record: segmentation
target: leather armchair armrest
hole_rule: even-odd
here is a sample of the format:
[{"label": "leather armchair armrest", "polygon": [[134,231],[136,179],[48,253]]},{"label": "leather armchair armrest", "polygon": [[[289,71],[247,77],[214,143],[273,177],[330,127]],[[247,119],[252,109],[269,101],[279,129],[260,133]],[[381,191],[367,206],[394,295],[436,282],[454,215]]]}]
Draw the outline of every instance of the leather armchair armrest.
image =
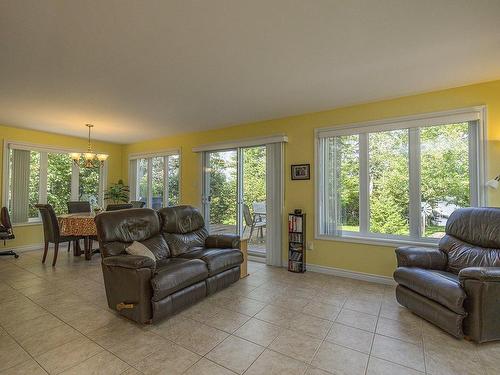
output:
[{"label": "leather armchair armrest", "polygon": [[397,259],[398,267],[416,267],[420,268],[442,270],[446,268],[447,262],[447,255],[438,248],[433,248],[410,246],[405,246],[403,247],[399,247],[395,250]]},{"label": "leather armchair armrest", "polygon": [[120,267],[124,268],[133,269],[147,268],[154,269],[155,267],[155,262],[151,258],[143,256],[129,255],[120,255],[116,256],[105,257],[102,261],[104,265],[112,267]]},{"label": "leather armchair armrest", "polygon": [[211,235],[206,238],[205,243],[205,248],[223,248],[240,249],[240,237],[237,235],[230,235],[224,234],[226,235]]},{"label": "leather armchair armrest", "polygon": [[469,267],[462,269],[459,273],[459,280],[462,282],[466,280],[473,280],[489,282],[500,282],[500,267]]}]

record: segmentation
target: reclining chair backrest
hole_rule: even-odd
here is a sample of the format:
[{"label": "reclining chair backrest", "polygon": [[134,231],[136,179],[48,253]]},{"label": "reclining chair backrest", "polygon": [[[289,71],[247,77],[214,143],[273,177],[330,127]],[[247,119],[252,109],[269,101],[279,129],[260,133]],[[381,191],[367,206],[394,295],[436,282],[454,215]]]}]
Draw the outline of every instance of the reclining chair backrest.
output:
[{"label": "reclining chair backrest", "polygon": [[158,215],[154,210],[146,208],[141,209],[132,209],[104,212],[98,214],[95,219],[102,257],[106,257],[125,253],[125,249],[134,241],[140,242],[153,252],[158,261],[170,256],[170,252],[168,246],[160,232],[160,223]]},{"label": "reclining chair backrest", "polygon": [[461,269],[469,267],[500,267],[500,208],[464,208],[454,211],[450,216],[446,225],[446,234],[440,241],[439,248],[448,255],[448,271],[457,274]]},{"label": "reclining chair backrest", "polygon": [[192,206],[182,205],[183,206],[167,207],[158,210],[162,220],[162,231],[166,241],[173,256],[177,256],[181,254],[197,248],[201,248],[205,247],[205,241],[208,236],[208,232],[205,226],[204,219],[198,210]]}]

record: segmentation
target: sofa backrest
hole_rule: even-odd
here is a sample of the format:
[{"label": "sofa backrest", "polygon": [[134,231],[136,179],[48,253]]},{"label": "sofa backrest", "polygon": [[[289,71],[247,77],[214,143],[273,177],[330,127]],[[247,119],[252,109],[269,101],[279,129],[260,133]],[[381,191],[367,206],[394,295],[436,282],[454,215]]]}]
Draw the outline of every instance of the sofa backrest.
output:
[{"label": "sofa backrest", "polygon": [[447,222],[446,229],[446,234],[440,241],[439,245],[440,249],[446,253],[448,257],[448,270],[454,273],[458,273],[461,269],[469,267],[500,267],[500,208],[463,208],[455,211],[451,214]]},{"label": "sofa backrest", "polygon": [[177,256],[197,248],[204,247],[206,238],[208,237],[208,232],[205,226],[204,220],[198,209],[194,207],[186,205],[180,205],[182,206],[168,207],[163,208],[158,211],[162,221],[162,225],[161,230],[166,241],[173,256]]},{"label": "sofa backrest", "polygon": [[132,209],[102,212],[95,217],[95,221],[100,245],[100,249],[103,257],[122,254],[129,245],[134,241],[140,242],[150,249],[158,260],[170,257],[170,252],[167,244],[160,231],[160,221],[158,215],[154,210],[146,208],[141,209]]}]

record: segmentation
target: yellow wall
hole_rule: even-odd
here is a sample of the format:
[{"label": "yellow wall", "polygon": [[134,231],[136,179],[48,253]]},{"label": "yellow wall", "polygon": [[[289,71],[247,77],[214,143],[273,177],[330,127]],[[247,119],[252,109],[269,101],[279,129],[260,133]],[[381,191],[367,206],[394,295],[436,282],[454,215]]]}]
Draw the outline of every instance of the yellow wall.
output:
[{"label": "yellow wall", "polygon": [[[70,148],[83,151],[87,149],[87,140],[82,138],[72,137],[5,126],[0,125],[0,174],[2,177],[0,187],[0,200],[3,195],[4,180],[6,177],[6,171],[3,171],[4,140],[31,143],[35,144],[65,148]],[[122,160],[122,145],[102,142],[92,142],[94,150],[109,154],[107,184],[114,182],[121,178]],[[20,247],[33,244],[38,244],[43,243],[43,234],[41,225],[26,225],[22,226],[16,226],[14,229],[16,239],[8,242],[8,247]],[[2,202],[2,206],[6,206],[6,202]],[[4,244],[1,243],[0,250]]]},{"label": "yellow wall", "polygon": [[[128,153],[147,152],[171,148],[181,148],[181,187],[182,203],[200,206],[200,156],[191,151],[193,147],[209,143],[284,133],[288,135],[289,141],[286,147],[285,213],[298,207],[304,209],[308,214],[308,240],[313,240],[314,226],[314,168],[310,181],[291,181],[289,168],[290,164],[310,163],[312,168],[314,164],[314,132],[315,128],[430,112],[448,110],[479,105],[488,105],[488,176],[493,177],[500,172],[500,81],[479,84],[423,94],[336,109],[328,111],[242,125],[208,131],[184,134],[124,146],[122,176],[127,179],[128,171]],[[314,240],[314,250],[308,252],[308,262],[324,266],[340,268],[366,273],[390,276],[395,268],[395,260],[393,248],[389,247],[357,244],[334,241]],[[489,204],[496,206],[500,206],[500,192],[490,192]]]},{"label": "yellow wall", "polygon": [[[485,83],[401,98],[347,107],[328,111],[242,125],[209,131],[183,134],[124,146],[108,143],[94,142],[95,149],[109,154],[108,183],[128,177],[128,154],[138,152],[150,152],[164,149],[177,148],[181,150],[181,202],[200,206],[200,172],[201,164],[199,154],[191,152],[193,147],[209,143],[285,133],[289,139],[286,149],[285,213],[298,207],[304,209],[308,214],[308,240],[314,241],[314,250],[308,252],[308,263],[380,275],[390,276],[395,268],[394,248],[334,241],[314,240],[314,132],[315,128],[437,111],[447,110],[478,105],[488,105],[488,176],[491,178],[500,173],[500,80]],[[0,126],[0,138],[2,151],[0,155],[0,172],[3,178],[3,139],[79,149],[86,149],[86,139],[64,136],[3,126]],[[15,228],[17,239],[9,244],[14,247],[43,242],[41,226],[21,226]],[[311,181],[290,181],[289,164],[310,163],[312,168]],[[489,202],[491,206],[500,206],[500,191],[490,191]],[[0,197],[4,185],[0,183]]]}]

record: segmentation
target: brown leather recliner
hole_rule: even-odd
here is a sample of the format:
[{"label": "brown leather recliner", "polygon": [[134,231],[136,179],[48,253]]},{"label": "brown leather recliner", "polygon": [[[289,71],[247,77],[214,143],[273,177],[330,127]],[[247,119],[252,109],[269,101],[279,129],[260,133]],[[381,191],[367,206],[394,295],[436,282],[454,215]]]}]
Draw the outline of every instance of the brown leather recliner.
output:
[{"label": "brown leather recliner", "polygon": [[[118,311],[124,316],[137,322],[145,323],[162,319],[231,284],[240,278],[240,265],[243,261],[243,256],[239,248],[239,237],[235,235],[225,235],[209,236],[199,211],[191,206],[166,207],[157,212],[151,209],[132,209],[117,211],[103,212],[95,217],[102,258],[102,266],[107,297],[109,307]],[[142,242],[155,256],[156,262],[147,257],[129,255],[124,250],[134,241]]]},{"label": "brown leather recliner", "polygon": [[398,267],[393,275],[397,283],[396,296],[399,303],[457,338],[465,337],[477,342],[500,340],[500,208],[466,208],[457,210],[450,215],[446,227],[446,235],[440,240],[438,248],[402,247],[396,249]]}]

